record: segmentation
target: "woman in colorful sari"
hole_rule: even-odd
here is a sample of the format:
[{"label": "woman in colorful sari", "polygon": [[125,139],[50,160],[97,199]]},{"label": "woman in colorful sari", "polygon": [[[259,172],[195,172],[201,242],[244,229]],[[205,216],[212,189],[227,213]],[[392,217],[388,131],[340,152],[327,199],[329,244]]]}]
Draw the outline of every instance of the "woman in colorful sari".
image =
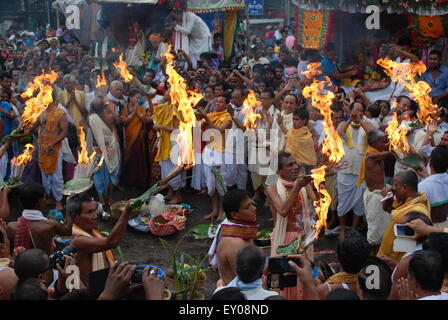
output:
[{"label": "woman in colorful sari", "polygon": [[137,90],[132,90],[129,95],[128,109],[128,113],[125,125],[125,147],[123,159],[123,174],[122,176],[128,185],[137,186],[146,186],[149,182],[148,157],[147,157],[145,144],[146,140],[145,129],[145,125],[152,122],[141,102],[142,94]]}]

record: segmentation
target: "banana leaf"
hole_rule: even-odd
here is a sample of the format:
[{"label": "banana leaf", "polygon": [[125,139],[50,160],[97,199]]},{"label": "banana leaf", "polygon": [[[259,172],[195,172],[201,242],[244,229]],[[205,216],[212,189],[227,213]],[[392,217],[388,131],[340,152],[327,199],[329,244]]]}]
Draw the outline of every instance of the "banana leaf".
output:
[{"label": "banana leaf", "polygon": [[9,140],[14,137],[15,137],[23,133],[23,129],[19,127],[20,128],[18,128],[14,130],[8,135],[2,138],[1,141],[3,143],[7,142]]},{"label": "banana leaf", "polygon": [[195,240],[202,240],[209,239],[209,235],[208,233],[210,225],[208,224],[200,224],[193,228],[192,229],[192,234]]},{"label": "banana leaf", "polygon": [[29,144],[27,143],[32,143],[33,141],[33,136],[31,135],[26,135],[24,136],[20,139],[18,141],[19,144],[24,145]]},{"label": "banana leaf", "polygon": [[93,186],[93,182],[90,179],[86,178],[82,178],[78,179],[73,179],[64,184],[63,189],[62,187],[61,193],[64,195],[70,196],[84,192],[91,188]]},{"label": "banana leaf", "polygon": [[260,230],[257,234],[257,239],[270,239],[270,238],[272,231],[264,229],[262,230]]},{"label": "banana leaf", "polygon": [[278,246],[276,252],[277,254],[281,254],[284,256],[292,255],[300,253],[299,246],[300,243],[302,239],[301,240],[301,236],[298,236],[296,239],[289,243],[285,245]]},{"label": "banana leaf", "polygon": [[8,187],[13,188],[18,186],[22,184],[21,182],[14,179],[9,179],[11,180],[5,181],[0,183],[0,190],[1,190],[6,187]]},{"label": "banana leaf", "polygon": [[401,160],[398,156],[397,159],[401,164],[416,169],[420,168],[424,165],[423,162],[419,156],[415,153],[412,154],[402,159]]},{"label": "banana leaf", "polygon": [[216,168],[217,167],[211,167],[207,165],[206,166],[210,168],[211,171],[220,184],[221,188],[223,189],[224,193],[227,193],[227,188],[224,182],[223,176],[222,176]]},{"label": "banana leaf", "polygon": [[150,200],[151,196],[153,196],[159,189],[159,182],[153,185],[153,186],[137,199],[136,200],[131,202],[130,205],[133,210],[135,210],[140,209],[140,208],[144,203],[148,203]]}]

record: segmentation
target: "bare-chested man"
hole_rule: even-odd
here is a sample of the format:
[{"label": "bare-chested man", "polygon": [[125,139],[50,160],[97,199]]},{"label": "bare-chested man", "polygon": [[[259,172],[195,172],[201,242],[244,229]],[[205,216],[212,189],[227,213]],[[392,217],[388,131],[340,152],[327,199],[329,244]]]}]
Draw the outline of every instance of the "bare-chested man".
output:
[{"label": "bare-chested man", "polygon": [[42,182],[48,196],[53,196],[56,202],[56,210],[62,211],[62,197],[61,190],[64,184],[62,170],[62,142],[68,133],[68,124],[67,115],[63,109],[58,107],[59,103],[56,90],[53,90],[52,97],[53,101],[44,112],[40,115],[38,119],[34,124],[32,128],[25,130],[27,135],[39,128],[38,138],[39,150],[39,164],[42,174]]},{"label": "bare-chested man", "polygon": [[131,210],[130,206],[126,208],[107,237],[102,237],[100,233],[95,229],[97,225],[97,204],[85,195],[79,195],[70,199],[67,204],[67,212],[72,215],[73,223],[73,233],[74,237],[70,244],[77,248],[77,255],[76,259],[80,270],[81,281],[86,285],[88,284],[88,273],[110,267],[115,260],[110,250],[116,248],[124,235]]},{"label": "bare-chested man", "polygon": [[223,200],[223,206],[227,219],[221,223],[209,252],[211,259],[211,264],[218,267],[223,285],[227,285],[236,277],[235,262],[237,252],[242,248],[246,246],[253,245],[253,240],[256,238],[258,230],[256,218],[256,208],[248,194],[247,191],[237,189],[231,191],[226,194]]},{"label": "bare-chested man", "polygon": [[[312,201],[316,201],[316,196],[310,184],[310,178],[299,174],[300,169],[295,158],[289,153],[285,152],[281,152],[278,157],[278,172],[279,178],[276,185],[269,186],[267,189],[267,196],[272,205],[276,219],[275,226],[272,237],[271,256],[275,256],[277,247],[280,245],[288,244],[299,236],[306,237],[311,234],[312,230],[310,217],[311,209],[308,205],[308,199]],[[288,288],[280,294],[285,296],[288,300],[299,300],[303,298],[300,287]],[[309,253],[307,258],[312,259]]]},{"label": "bare-chested man", "polygon": [[22,213],[22,217],[16,222],[9,223],[7,227],[8,237],[13,244],[14,242],[14,248],[21,246],[27,249],[34,248],[38,248],[44,251],[49,255],[52,251],[52,240],[57,235],[70,236],[72,232],[72,220],[70,215],[66,215],[64,225],[54,220],[49,220],[43,216],[42,211],[46,206],[46,201],[45,190],[42,185],[33,183],[20,186],[18,188],[20,192],[20,199],[22,204],[25,208]]},{"label": "bare-chested man", "polygon": [[360,170],[365,174],[361,174],[358,182],[361,182],[364,177],[367,187],[364,193],[363,198],[368,229],[367,236],[368,241],[375,251],[380,244],[384,232],[390,220],[390,215],[383,210],[381,200],[383,197],[381,193],[385,185],[385,177],[384,160],[393,156],[392,152],[387,151],[385,136],[383,132],[375,130],[368,133],[367,138],[369,147],[366,152],[365,163]]}]

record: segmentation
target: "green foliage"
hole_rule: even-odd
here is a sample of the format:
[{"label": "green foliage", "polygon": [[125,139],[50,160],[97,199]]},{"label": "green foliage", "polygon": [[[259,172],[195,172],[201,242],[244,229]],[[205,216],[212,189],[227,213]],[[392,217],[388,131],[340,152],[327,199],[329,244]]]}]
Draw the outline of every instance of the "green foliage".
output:
[{"label": "green foliage", "polygon": [[195,240],[204,240],[209,239],[208,230],[209,232],[210,225],[208,224],[200,224],[190,230],[192,230],[192,234]]},{"label": "green foliage", "polygon": [[270,238],[272,231],[264,229],[262,230],[260,230],[257,234],[257,239],[260,239],[265,240],[270,239]]},{"label": "green foliage", "polygon": [[179,293],[182,293],[184,299],[194,299],[200,297],[200,291],[199,293],[198,283],[202,274],[210,268],[208,267],[203,267],[204,263],[208,259],[208,254],[202,257],[200,256],[192,256],[183,252],[179,254],[179,247],[186,237],[191,234],[192,229],[189,232],[185,233],[177,243],[174,248],[164,239],[160,238],[160,240],[164,249],[169,256],[171,261],[171,267],[174,286],[175,290]]},{"label": "green foliage", "polygon": [[297,254],[301,252],[300,247],[301,242],[303,237],[299,236],[296,239],[289,243],[285,245],[278,246],[276,252],[277,254],[281,254],[284,256],[292,255]]}]

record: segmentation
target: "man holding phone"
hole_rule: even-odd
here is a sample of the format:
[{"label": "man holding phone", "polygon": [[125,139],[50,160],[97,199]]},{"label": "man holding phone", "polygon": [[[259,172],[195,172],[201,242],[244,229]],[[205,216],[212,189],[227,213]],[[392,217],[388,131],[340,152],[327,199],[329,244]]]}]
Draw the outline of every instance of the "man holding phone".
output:
[{"label": "man holding phone", "polygon": [[393,187],[385,187],[382,192],[382,196],[386,196],[389,192],[393,192],[394,197],[388,199],[383,202],[383,209],[387,212],[391,212],[391,220],[383,236],[379,251],[377,257],[386,256],[396,261],[400,261],[404,254],[404,252],[395,252],[393,249],[393,245],[396,238],[394,231],[394,225],[401,222],[400,221],[406,213],[413,211],[420,212],[430,217],[430,211],[428,201],[426,195],[417,191],[418,189],[418,181],[417,174],[410,170],[398,172],[398,174],[393,177]]},{"label": "man holding phone", "polygon": [[[296,159],[289,153],[285,152],[281,152],[278,157],[278,172],[279,178],[277,184],[267,187],[267,196],[271,204],[271,209],[276,217],[275,227],[272,235],[271,256],[275,258],[278,245],[288,244],[299,236],[306,237],[312,233],[312,229],[308,207],[308,200],[315,201],[316,197],[310,185],[311,177],[309,176],[299,175],[300,168],[297,163]],[[301,287],[294,287],[292,288],[287,288],[280,294],[290,300],[300,300],[304,297]],[[311,245],[306,252],[308,258],[312,261],[312,255],[313,249]]]}]

